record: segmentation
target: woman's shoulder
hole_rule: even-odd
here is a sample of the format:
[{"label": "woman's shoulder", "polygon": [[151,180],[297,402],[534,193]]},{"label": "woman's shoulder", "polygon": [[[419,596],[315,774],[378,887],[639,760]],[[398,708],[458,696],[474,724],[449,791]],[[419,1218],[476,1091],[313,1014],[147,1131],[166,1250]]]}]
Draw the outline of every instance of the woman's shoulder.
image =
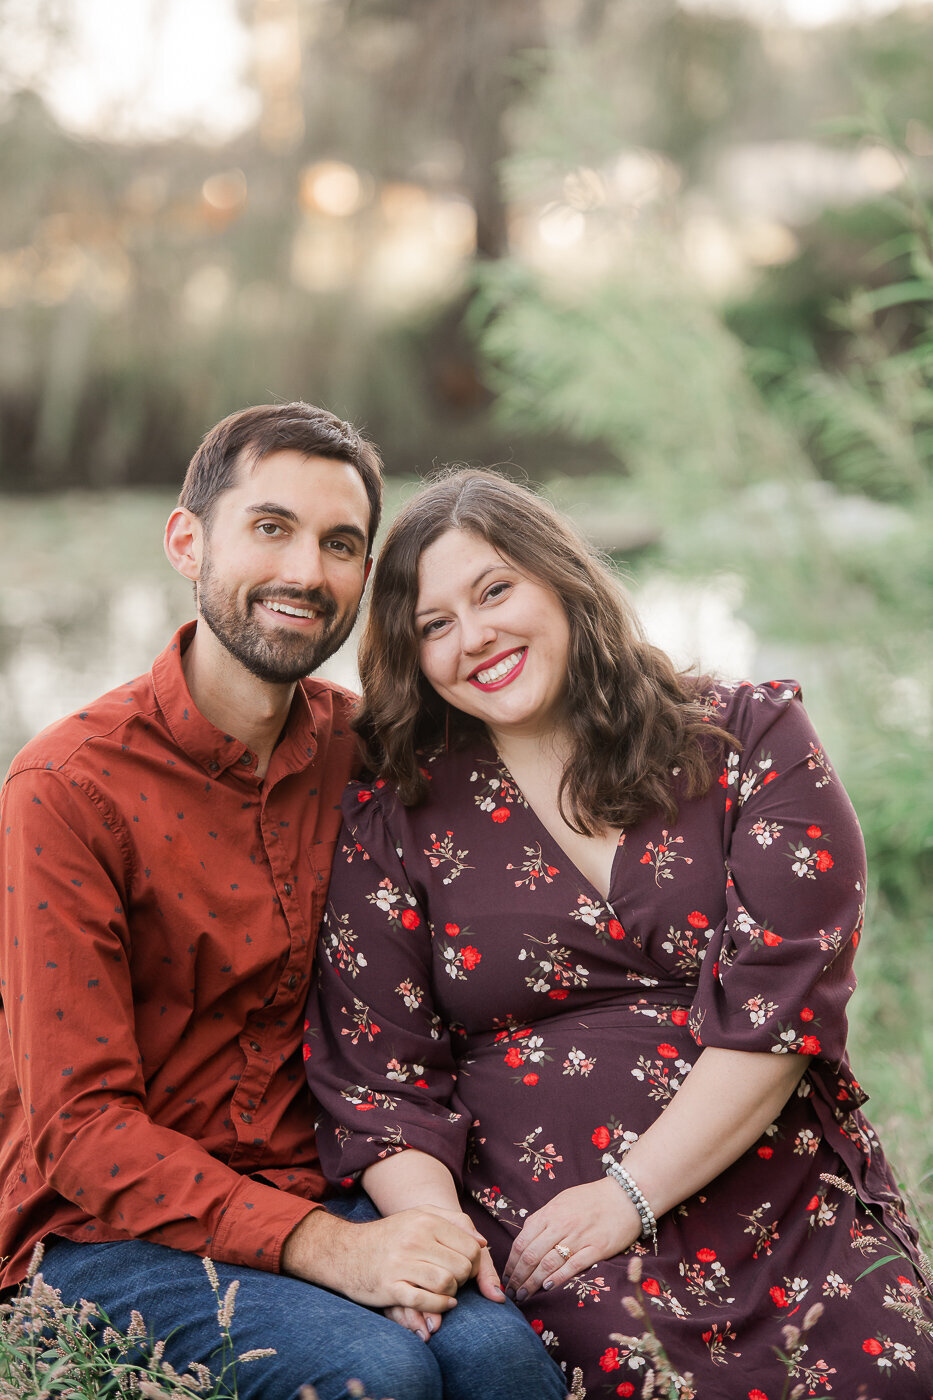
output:
[{"label": "woman's shoulder", "polygon": [[465,746],[448,749],[443,746],[418,751],[418,763],[428,783],[424,800],[415,806],[405,806],[392,782],[365,773],[349,783],[344,791],[341,805],[345,821],[352,831],[363,821],[370,823],[378,821],[390,826],[393,830],[435,820],[438,806],[446,813],[457,803],[472,800],[467,795],[476,781],[476,771],[498,763],[492,746],[471,742]]},{"label": "woman's shoulder", "polygon": [[793,705],[800,707],[802,695],[800,683],[793,679],[779,679],[756,683],[749,680],[730,682],[704,676],[698,685],[697,698],[710,722],[732,734],[741,742],[748,733],[768,728]]}]

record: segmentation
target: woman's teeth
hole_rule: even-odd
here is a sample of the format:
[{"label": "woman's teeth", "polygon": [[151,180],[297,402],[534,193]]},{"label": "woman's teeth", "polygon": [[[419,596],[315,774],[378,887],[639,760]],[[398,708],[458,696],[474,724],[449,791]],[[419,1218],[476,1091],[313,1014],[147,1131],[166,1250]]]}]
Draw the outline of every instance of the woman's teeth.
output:
[{"label": "woman's teeth", "polygon": [[519,649],[503,659],[494,666],[476,673],[474,678],[482,684],[491,684],[507,675],[519,662],[523,654],[523,649]]}]

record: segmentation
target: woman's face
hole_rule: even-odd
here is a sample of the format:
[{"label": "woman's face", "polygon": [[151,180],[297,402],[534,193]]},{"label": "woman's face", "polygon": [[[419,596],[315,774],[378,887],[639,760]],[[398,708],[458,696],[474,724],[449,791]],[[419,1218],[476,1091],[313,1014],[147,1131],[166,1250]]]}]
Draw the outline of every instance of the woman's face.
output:
[{"label": "woman's face", "polygon": [[458,709],[484,721],[494,738],[522,735],[541,736],[561,726],[566,691],[570,629],[562,603],[550,588],[528,575],[477,534],[452,528],[426,549],[420,558],[415,623],[422,672],[439,696]]}]

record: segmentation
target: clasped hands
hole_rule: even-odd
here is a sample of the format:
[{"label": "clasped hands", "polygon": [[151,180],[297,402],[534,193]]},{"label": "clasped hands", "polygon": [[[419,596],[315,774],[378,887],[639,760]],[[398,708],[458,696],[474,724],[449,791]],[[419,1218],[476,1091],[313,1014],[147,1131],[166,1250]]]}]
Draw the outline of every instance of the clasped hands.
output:
[{"label": "clasped hands", "polygon": [[[641,1236],[642,1224],[634,1205],[611,1179],[604,1178],[560,1191],[544,1206],[527,1217],[512,1246],[501,1280],[508,1296],[521,1303],[540,1288],[546,1291],[562,1285],[593,1265],[629,1248]],[[436,1331],[441,1322],[441,1314],[407,1306],[386,1309],[388,1316],[427,1339],[427,1334]],[[476,1277],[478,1288],[487,1297],[500,1300],[503,1292],[487,1248],[482,1248],[476,1268],[467,1277]],[[459,1218],[466,1228],[473,1229],[468,1217],[457,1212],[442,1212],[452,1220]],[[558,1244],[571,1253],[566,1258],[557,1250]]]}]

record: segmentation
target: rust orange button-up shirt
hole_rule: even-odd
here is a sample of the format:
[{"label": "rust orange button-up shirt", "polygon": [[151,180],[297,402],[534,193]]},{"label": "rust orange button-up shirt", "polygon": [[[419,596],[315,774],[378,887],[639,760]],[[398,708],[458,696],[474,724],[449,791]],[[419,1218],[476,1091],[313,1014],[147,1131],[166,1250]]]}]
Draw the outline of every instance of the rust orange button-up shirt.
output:
[{"label": "rust orange button-up shirt", "polygon": [[276,1271],[283,1241],[322,1192],[300,1044],[311,959],[339,826],[341,791],[356,766],[356,742],[348,723],[352,696],[314,679],[301,683],[264,780],[257,780],[255,755],[207,722],[191,702],[180,661],[194,624],[187,625],[144,675],[44,731],[15,759],[0,796],[0,977],[6,1033],[0,1041],[0,1287],[23,1277],[35,1242],[51,1232],[80,1242],[141,1238],[242,1265]]}]

